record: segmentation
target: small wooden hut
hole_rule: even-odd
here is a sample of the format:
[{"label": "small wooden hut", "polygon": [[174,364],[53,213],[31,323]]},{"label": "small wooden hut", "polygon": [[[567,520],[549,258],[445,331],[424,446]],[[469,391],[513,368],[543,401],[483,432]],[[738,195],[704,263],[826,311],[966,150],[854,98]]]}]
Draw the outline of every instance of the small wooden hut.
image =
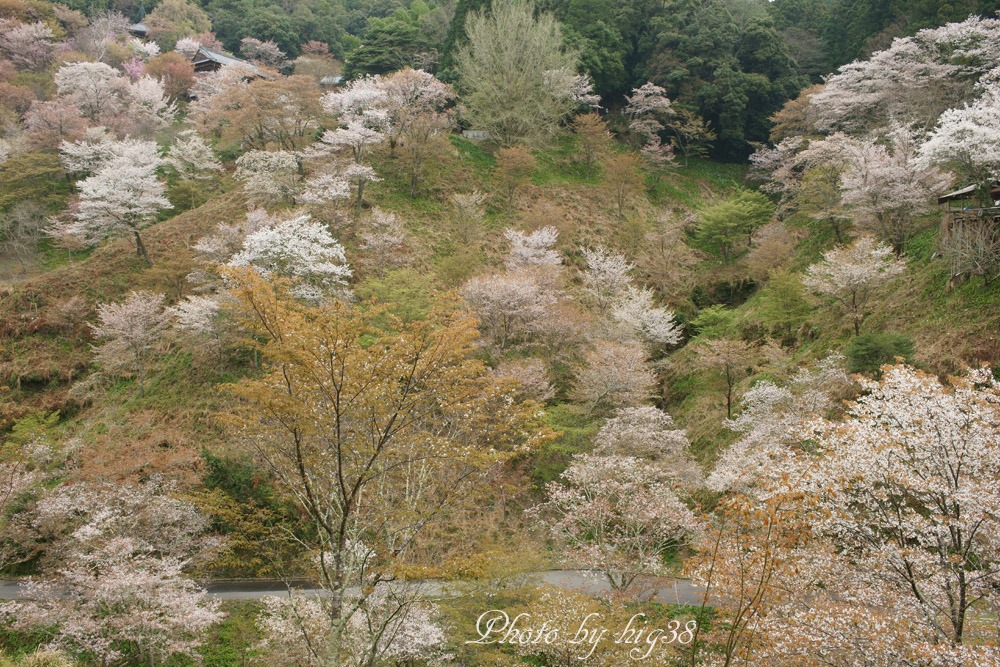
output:
[{"label": "small wooden hut", "polygon": [[938,197],[938,203],[944,207],[940,238],[940,248],[943,255],[951,264],[951,275],[950,288],[974,275],[982,276],[987,283],[995,276],[1000,264],[1000,183],[993,182],[988,185],[970,185]]}]

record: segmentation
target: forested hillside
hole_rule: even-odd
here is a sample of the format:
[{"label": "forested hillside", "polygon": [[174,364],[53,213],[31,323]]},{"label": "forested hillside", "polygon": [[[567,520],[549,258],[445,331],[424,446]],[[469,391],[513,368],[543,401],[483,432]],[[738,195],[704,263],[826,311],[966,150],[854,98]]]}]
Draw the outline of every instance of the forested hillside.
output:
[{"label": "forested hillside", "polygon": [[[992,667],[1000,663],[1000,241],[1000,20],[995,3],[713,0],[709,2],[428,2],[68,2],[2,0],[0,25],[0,578],[0,667],[96,665],[609,666],[625,664],[886,667]],[[220,600],[205,584],[218,580],[292,582],[311,591]]]}]

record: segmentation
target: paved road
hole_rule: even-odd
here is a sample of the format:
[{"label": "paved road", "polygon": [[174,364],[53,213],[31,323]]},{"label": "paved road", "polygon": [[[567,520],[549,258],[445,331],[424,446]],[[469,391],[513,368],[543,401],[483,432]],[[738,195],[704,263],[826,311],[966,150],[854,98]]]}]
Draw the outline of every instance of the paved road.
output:
[{"label": "paved road", "polygon": [[[235,580],[204,582],[209,596],[229,600],[246,600],[289,595],[289,590],[285,582],[274,580]],[[687,580],[663,578],[651,578],[638,583],[650,598],[665,604],[681,604],[700,605],[704,591]],[[610,587],[604,578],[582,570],[552,570],[528,575],[528,579],[568,590],[578,590],[590,593],[599,593],[609,591]],[[455,594],[457,587],[447,582],[430,581],[421,583],[427,595],[432,597]],[[0,581],[0,599],[22,599],[24,595],[23,587],[16,581]],[[325,595],[324,590],[311,587],[306,582],[292,582],[293,589],[300,594]]]}]

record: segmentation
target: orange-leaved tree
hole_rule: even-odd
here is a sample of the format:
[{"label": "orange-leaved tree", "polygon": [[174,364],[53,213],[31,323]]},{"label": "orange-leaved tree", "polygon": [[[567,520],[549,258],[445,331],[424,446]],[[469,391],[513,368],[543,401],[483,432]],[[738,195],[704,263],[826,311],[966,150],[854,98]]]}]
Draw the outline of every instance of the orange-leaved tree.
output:
[{"label": "orange-leaved tree", "polygon": [[383,631],[417,599],[413,587],[396,583],[399,568],[423,528],[448,521],[450,512],[476,492],[475,499],[489,502],[484,486],[503,463],[541,443],[548,435],[537,404],[515,400],[514,386],[489,374],[481,361],[472,357],[477,337],[476,320],[444,298],[426,319],[404,324],[376,303],[308,305],[293,299],[280,281],[267,281],[248,269],[229,271],[241,317],[257,339],[265,364],[262,375],[227,387],[243,405],[227,419],[244,442],[256,452],[305,512],[315,528],[315,557],[321,583],[331,594],[323,600],[329,636],[304,638],[325,664],[341,664],[346,652],[376,660],[392,648]]}]

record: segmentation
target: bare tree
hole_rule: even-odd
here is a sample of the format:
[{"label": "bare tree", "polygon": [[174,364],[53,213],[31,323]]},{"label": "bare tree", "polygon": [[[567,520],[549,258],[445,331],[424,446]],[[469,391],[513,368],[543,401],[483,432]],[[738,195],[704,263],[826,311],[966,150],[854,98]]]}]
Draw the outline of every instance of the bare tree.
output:
[{"label": "bare tree", "polygon": [[985,283],[989,284],[1000,272],[1000,226],[995,218],[966,219],[955,223],[942,241],[941,247],[943,256],[950,263],[952,276],[964,274],[982,277]]},{"label": "bare tree", "polygon": [[22,272],[27,271],[27,261],[34,255],[38,242],[44,237],[44,230],[47,224],[43,209],[35,203],[30,201],[22,201],[17,204],[8,212],[0,218],[0,248],[9,253],[13,254],[21,265]]}]

